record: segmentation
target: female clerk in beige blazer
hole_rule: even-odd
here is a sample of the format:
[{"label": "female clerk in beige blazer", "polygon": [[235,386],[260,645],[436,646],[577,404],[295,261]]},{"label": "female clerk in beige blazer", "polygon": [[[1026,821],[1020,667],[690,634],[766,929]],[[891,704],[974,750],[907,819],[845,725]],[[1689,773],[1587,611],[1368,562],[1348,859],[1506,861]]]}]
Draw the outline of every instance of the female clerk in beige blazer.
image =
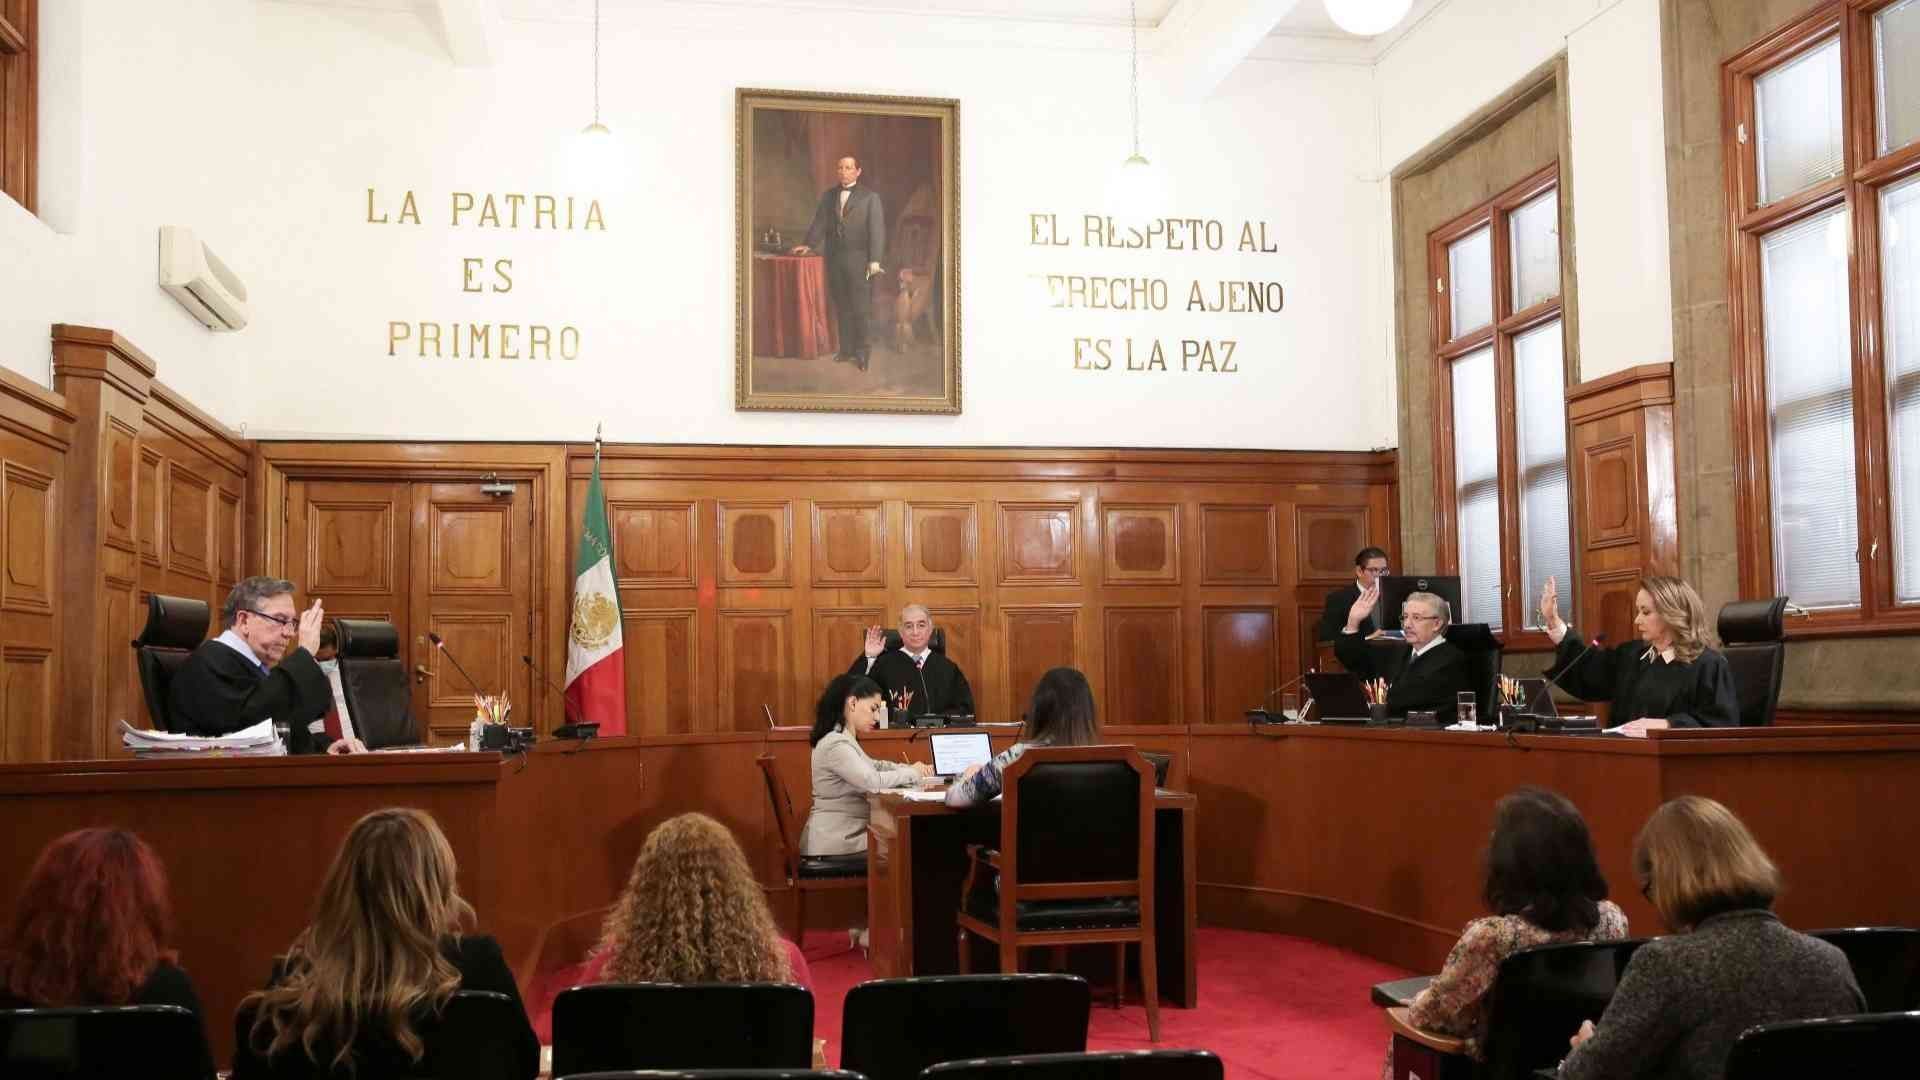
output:
[{"label": "female clerk in beige blazer", "polygon": [[817,704],[815,723],[810,734],[812,807],[800,842],[803,856],[845,856],[862,854],[867,848],[866,832],[869,816],[866,794],[893,788],[910,787],[931,773],[930,765],[885,762],[872,759],[858,743],[858,736],[874,730],[885,713],[885,701],[879,684],[864,676],[845,674],[835,678]]}]

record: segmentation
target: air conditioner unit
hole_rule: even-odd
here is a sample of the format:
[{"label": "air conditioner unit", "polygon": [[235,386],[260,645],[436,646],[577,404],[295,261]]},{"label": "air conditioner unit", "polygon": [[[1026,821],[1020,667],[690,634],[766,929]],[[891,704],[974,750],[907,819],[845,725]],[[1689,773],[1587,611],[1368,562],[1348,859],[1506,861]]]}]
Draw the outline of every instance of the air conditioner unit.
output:
[{"label": "air conditioner unit", "polygon": [[246,288],[234,272],[186,227],[162,226],[159,237],[159,284],[203,324],[213,331],[236,331],[245,327],[249,320]]}]

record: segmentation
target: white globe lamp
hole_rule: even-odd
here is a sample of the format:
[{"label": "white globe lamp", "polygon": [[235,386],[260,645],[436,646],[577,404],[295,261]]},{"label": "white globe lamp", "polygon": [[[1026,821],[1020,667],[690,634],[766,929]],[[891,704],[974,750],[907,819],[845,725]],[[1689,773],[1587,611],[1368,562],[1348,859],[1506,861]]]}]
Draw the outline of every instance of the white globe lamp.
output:
[{"label": "white globe lamp", "polygon": [[1370,37],[1386,32],[1400,23],[1411,7],[1411,0],[1324,0],[1324,6],[1331,20],[1341,29],[1353,35]]}]

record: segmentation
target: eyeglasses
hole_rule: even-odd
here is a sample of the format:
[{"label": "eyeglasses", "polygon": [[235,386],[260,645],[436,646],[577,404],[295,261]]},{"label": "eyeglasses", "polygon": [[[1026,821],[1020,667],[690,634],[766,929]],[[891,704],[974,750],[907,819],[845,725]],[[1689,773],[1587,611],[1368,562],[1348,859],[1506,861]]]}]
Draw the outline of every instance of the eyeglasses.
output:
[{"label": "eyeglasses", "polygon": [[1403,611],[1401,617],[1402,623],[1416,620],[1426,622],[1436,622],[1440,620],[1440,615],[1424,615],[1409,611]]},{"label": "eyeglasses", "polygon": [[1375,577],[1386,576],[1390,574],[1390,567],[1386,566],[1380,566],[1378,567],[1363,567],[1362,571],[1367,574]]},{"label": "eyeglasses", "polygon": [[256,609],[241,609],[245,612],[264,619],[283,627],[293,625],[296,620],[296,616],[279,616],[263,612]]}]

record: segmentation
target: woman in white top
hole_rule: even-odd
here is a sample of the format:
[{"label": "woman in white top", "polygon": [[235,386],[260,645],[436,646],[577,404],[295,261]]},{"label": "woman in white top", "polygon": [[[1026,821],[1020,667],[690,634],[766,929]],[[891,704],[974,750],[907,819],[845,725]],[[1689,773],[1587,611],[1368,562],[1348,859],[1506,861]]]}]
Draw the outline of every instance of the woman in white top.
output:
[{"label": "woman in white top", "polygon": [[886,762],[872,759],[858,743],[859,736],[877,729],[887,707],[879,684],[864,676],[844,674],[835,678],[817,703],[815,723],[810,734],[812,807],[800,843],[804,856],[858,855],[866,850],[869,813],[867,793],[912,786],[931,773],[930,765]]}]

